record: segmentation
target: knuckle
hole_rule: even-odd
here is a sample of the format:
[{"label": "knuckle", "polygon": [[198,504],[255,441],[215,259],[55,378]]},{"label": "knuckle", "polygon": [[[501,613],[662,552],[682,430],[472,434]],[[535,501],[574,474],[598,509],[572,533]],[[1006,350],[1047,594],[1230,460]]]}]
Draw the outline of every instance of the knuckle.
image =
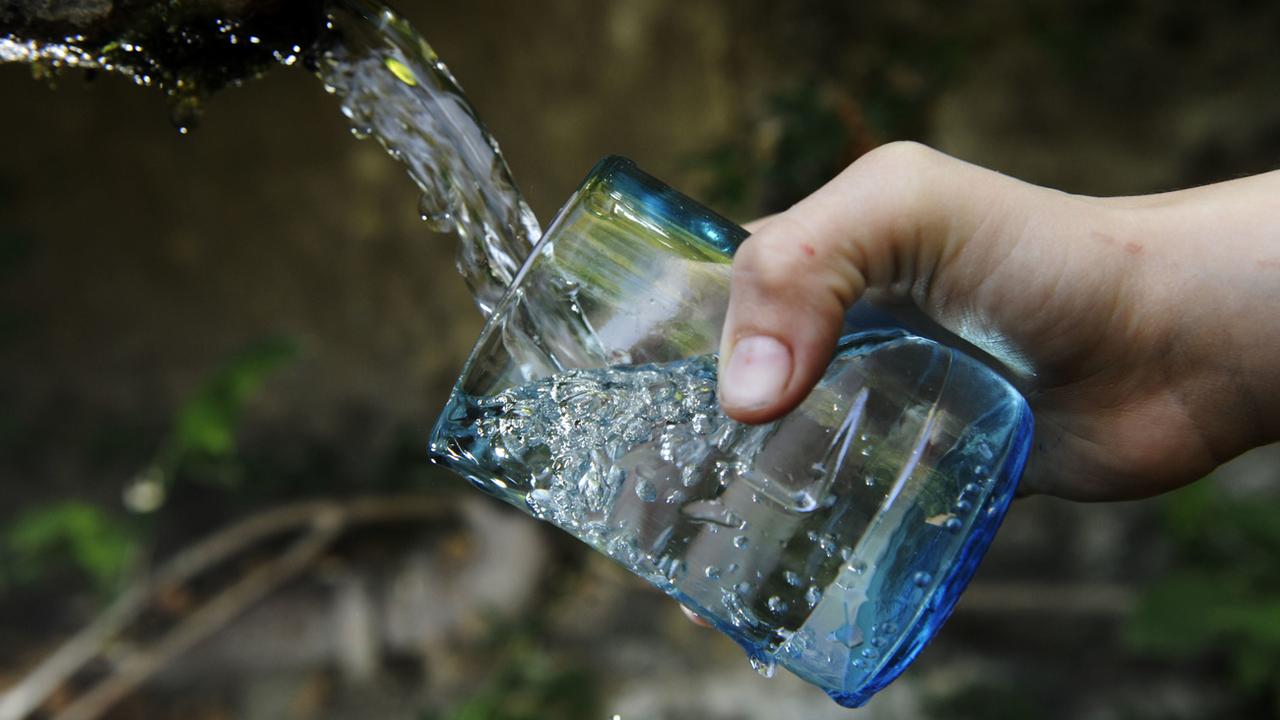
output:
[{"label": "knuckle", "polygon": [[913,241],[939,210],[945,196],[944,190],[954,183],[939,183],[939,179],[949,177],[954,169],[946,164],[950,157],[919,143],[908,141],[898,141],[878,147],[860,158],[850,167],[847,190],[860,198],[867,211],[865,230],[877,238]]},{"label": "knuckle", "polygon": [[855,298],[857,285],[861,276],[849,258],[850,250],[839,248],[840,238],[830,237],[819,232],[794,211],[787,211],[770,223],[769,231],[752,237],[740,250],[734,266],[734,292],[744,291],[754,298],[756,306],[783,306],[839,315]]},{"label": "knuckle", "polygon": [[919,172],[931,166],[944,156],[939,152],[923,144],[912,141],[895,141],[880,146],[866,153],[855,161],[851,167],[866,170],[873,170],[881,172],[902,173],[912,173]]},{"label": "knuckle", "polygon": [[849,183],[866,196],[875,198],[881,206],[899,212],[906,212],[916,208],[926,195],[927,176],[935,171],[947,156],[922,144],[910,141],[897,141],[879,147],[860,157],[849,167]]},{"label": "knuckle", "polygon": [[791,288],[812,274],[818,267],[823,243],[806,224],[784,213],[770,223],[769,231],[752,236],[740,249],[735,260],[735,273],[764,292],[778,292],[786,288]]}]

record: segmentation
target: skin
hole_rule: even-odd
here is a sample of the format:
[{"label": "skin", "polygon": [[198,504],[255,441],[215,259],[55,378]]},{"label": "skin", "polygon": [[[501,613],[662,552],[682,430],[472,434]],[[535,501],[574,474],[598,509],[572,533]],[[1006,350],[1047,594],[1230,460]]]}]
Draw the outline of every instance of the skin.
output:
[{"label": "skin", "polygon": [[[721,403],[728,415],[750,424],[773,420],[796,406],[812,389],[832,354],[844,311],[865,293],[892,302],[908,302],[950,331],[1030,371],[1028,398],[1036,417],[1036,438],[1022,490],[1078,500],[1121,500],[1155,495],[1188,484],[1248,449],[1280,438],[1280,171],[1188,190],[1140,197],[1099,198],[1073,195],[1025,183],[911,143],[893,143],[863,156],[832,181],[788,210],[759,222],[735,256],[730,306],[721,344]],[[734,357],[738,347],[771,347],[776,388],[748,370],[750,351]]]}]

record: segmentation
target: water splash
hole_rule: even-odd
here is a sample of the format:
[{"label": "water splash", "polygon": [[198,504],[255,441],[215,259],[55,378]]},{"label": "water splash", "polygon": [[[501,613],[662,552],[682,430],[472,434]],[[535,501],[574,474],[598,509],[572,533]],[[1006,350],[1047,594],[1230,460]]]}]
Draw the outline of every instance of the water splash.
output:
[{"label": "water splash", "polygon": [[338,0],[328,5],[326,29],[317,47],[315,70],[329,91],[337,95],[357,137],[374,137],[392,156],[404,164],[422,192],[421,215],[436,231],[457,233],[460,243],[457,265],[483,314],[491,313],[541,233],[538,221],[520,194],[500,150],[450,72],[428,44],[407,22],[385,7],[363,0]]}]

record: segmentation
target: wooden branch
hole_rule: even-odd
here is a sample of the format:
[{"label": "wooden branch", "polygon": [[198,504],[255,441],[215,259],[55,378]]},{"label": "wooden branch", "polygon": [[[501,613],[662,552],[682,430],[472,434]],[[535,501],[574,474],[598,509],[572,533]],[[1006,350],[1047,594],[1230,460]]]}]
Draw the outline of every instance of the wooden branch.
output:
[{"label": "wooden branch", "polygon": [[303,571],[327,549],[343,530],[345,518],[342,513],[330,509],[315,516],[311,530],[279,556],[255,568],[238,581],[202,605],[175,628],[145,650],[136,653],[118,666],[113,673],[55,716],[54,720],[96,720],[160,669],[231,621],[242,612]]},{"label": "wooden branch", "polygon": [[[158,593],[181,585],[265,539],[311,526],[312,530],[299,543],[315,536],[318,518],[337,517],[339,529],[367,523],[390,522],[444,515],[445,509],[435,499],[418,496],[377,496],[342,500],[310,500],[268,510],[223,528],[175,555],[152,576],[141,578],[130,586],[102,613],[68,640],[17,683],[0,695],[0,720],[22,720],[43,704],[51,694],[95,657],[142,613]],[[292,553],[299,545],[295,544],[286,553]]]}]

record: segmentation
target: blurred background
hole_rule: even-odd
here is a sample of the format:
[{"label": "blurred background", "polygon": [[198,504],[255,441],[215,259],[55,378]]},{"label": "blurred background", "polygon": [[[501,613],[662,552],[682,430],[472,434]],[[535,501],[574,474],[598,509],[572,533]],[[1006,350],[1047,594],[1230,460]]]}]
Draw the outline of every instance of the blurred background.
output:
[{"label": "blurred background", "polygon": [[[200,126],[180,135],[163,94],[110,74],[58,73],[0,64],[0,646],[0,687],[35,687],[34,666],[59,648],[76,672],[56,676],[40,717],[69,710],[111,718],[415,718],[420,720],[866,718],[1095,719],[1280,717],[1280,451],[1263,447],[1191,488],[1154,501],[1087,506],[1036,497],[1019,501],[948,627],[902,678],[860,711],[846,711],[786,673],[761,679],[729,639],[685,622],[675,604],[576,541],[486,497],[426,461],[425,437],[481,325],[454,263],[455,241],[418,221],[415,186],[375,144],[353,140],[335,102],[306,71],[281,67],[207,98]],[[402,3],[399,8],[449,64],[503,148],[516,179],[544,224],[598,157],[617,152],[738,221],[787,207],[876,144],[907,138],[1035,183],[1088,194],[1147,194],[1280,167],[1280,6],[1272,2],[897,2],[718,0],[511,3],[476,0]]]}]

